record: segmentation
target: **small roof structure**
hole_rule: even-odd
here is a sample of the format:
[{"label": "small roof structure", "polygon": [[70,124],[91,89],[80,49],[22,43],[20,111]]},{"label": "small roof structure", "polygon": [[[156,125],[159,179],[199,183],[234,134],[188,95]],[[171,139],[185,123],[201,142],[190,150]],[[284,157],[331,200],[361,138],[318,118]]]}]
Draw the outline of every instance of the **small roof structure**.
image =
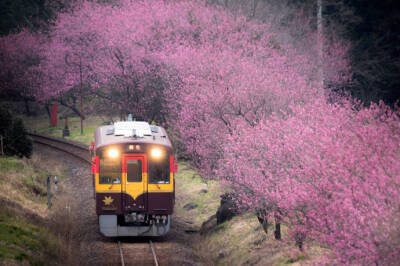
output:
[{"label": "small roof structure", "polygon": [[141,121],[123,121],[121,122],[117,122],[113,125],[103,126],[98,127],[95,131],[95,149],[101,148],[101,147],[114,144],[129,143],[147,143],[161,145],[172,148],[172,146],[165,129],[161,127],[157,126],[150,126],[147,122]]},{"label": "small roof structure", "polygon": [[127,136],[125,137],[134,136],[142,137],[145,136],[151,136],[152,134],[150,126],[147,122],[141,121],[120,121],[122,122],[118,122],[114,123],[114,135],[119,136]]}]

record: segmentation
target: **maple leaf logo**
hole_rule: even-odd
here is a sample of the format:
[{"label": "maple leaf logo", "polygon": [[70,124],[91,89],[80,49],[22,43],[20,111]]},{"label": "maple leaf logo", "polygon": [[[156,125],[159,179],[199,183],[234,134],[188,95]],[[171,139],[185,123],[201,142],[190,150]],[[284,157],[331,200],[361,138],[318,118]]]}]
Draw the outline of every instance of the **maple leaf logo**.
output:
[{"label": "maple leaf logo", "polygon": [[110,205],[113,201],[112,197],[110,195],[108,198],[106,195],[103,201],[105,205]]}]

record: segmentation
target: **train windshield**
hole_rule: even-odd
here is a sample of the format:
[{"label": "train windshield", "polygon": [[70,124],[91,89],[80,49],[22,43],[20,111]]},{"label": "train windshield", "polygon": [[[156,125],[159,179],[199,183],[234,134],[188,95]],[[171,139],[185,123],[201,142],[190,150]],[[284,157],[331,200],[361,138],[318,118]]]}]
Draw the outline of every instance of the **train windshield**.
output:
[{"label": "train windshield", "polygon": [[121,168],[121,164],[120,159],[116,159],[100,158],[99,173],[99,184],[120,184]]},{"label": "train windshield", "polygon": [[170,166],[169,157],[165,158],[167,159],[159,160],[149,158],[149,183],[152,184],[168,184],[170,181]]},{"label": "train windshield", "polygon": [[133,160],[129,159],[128,161],[127,159],[127,181],[130,182],[142,182],[142,160]]}]

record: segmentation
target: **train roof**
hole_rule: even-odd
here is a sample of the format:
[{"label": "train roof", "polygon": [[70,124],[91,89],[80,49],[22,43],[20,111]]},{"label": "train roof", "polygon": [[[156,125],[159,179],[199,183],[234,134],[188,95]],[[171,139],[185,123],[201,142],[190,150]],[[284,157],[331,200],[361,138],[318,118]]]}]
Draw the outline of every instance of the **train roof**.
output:
[{"label": "train roof", "polygon": [[165,129],[159,126],[150,125],[146,122],[142,121],[123,121],[121,122],[117,122],[112,125],[102,126],[98,127],[95,131],[95,149],[114,144],[129,143],[145,143],[162,145],[167,147],[172,148],[172,146]]}]

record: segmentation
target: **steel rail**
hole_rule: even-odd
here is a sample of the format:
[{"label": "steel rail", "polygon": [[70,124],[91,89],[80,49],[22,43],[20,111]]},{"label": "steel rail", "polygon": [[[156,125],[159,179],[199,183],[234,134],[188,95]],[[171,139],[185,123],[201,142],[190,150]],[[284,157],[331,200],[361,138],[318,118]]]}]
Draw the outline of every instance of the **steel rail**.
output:
[{"label": "steel rail", "polygon": [[[149,242],[152,254],[153,259],[155,266],[159,266],[153,242],[150,239]],[[120,257],[121,265],[124,266],[125,266],[125,262],[123,254],[122,245],[120,241],[118,241],[118,245]]]},{"label": "steel rail", "polygon": [[61,151],[65,152],[78,158],[90,164],[91,164],[91,162],[89,154],[89,147],[83,144],[55,137],[40,134],[34,133],[28,133],[29,136],[31,136],[34,142],[42,144]]},{"label": "steel rail", "polygon": [[153,243],[150,239],[149,241],[150,245],[154,261],[155,265],[156,266],[158,266],[158,263],[154,247]]},{"label": "steel rail", "polygon": [[118,241],[119,252],[120,254],[121,265],[124,266],[125,266],[124,258],[123,255],[122,246],[120,241]]}]

